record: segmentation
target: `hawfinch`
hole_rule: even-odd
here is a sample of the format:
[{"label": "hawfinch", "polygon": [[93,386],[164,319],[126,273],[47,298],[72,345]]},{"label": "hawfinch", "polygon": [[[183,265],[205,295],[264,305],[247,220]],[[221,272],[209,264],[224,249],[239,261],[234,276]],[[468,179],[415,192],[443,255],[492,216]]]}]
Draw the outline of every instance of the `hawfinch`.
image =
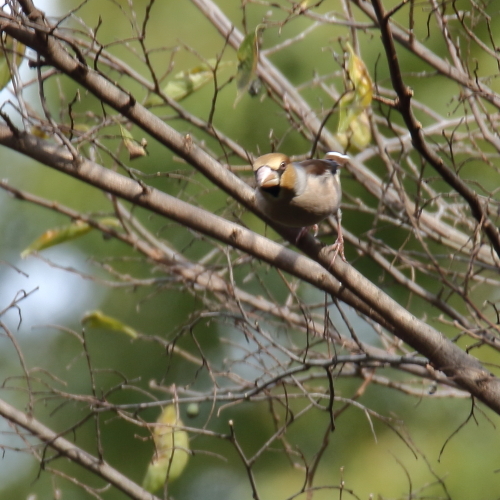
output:
[{"label": "hawfinch", "polygon": [[335,215],[338,223],[338,239],[332,247],[335,251],[335,257],[339,252],[344,262],[343,242],[340,205],[341,199],[341,188],[339,176],[339,169],[349,161],[349,156],[335,152],[329,152],[324,159],[311,159],[299,162],[292,162],[288,156],[280,153],[272,153],[261,156],[254,161],[253,168],[256,180],[256,192],[255,197],[257,207],[272,220],[283,225],[302,228],[298,236],[297,241],[304,235],[307,230],[308,226],[313,226],[317,234],[317,224],[330,215]]}]

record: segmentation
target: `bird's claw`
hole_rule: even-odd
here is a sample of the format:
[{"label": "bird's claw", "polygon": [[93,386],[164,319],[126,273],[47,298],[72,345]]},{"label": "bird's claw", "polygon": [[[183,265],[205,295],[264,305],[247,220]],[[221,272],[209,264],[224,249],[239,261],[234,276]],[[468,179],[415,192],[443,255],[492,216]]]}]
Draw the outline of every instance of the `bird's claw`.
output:
[{"label": "bird's claw", "polygon": [[330,267],[332,267],[337,256],[339,254],[343,261],[347,263],[347,261],[344,254],[344,240],[341,225],[339,220],[338,223],[338,234],[336,242],[330,247],[330,250],[334,250],[335,252],[331,262]]},{"label": "bird's claw", "polygon": [[330,264],[330,267],[332,267],[337,256],[338,255],[340,255],[341,259],[345,262],[347,263],[347,261],[344,254],[344,242],[343,238],[339,236],[334,244],[330,247],[330,251],[334,250],[335,252]]},{"label": "bird's claw", "polygon": [[[334,244],[330,246],[329,250],[335,252],[330,264],[330,267],[332,267],[338,254],[343,261],[347,263],[347,261],[344,252],[344,240],[342,232],[341,221],[341,214],[337,214],[338,227],[337,225],[338,233],[337,239]],[[297,244],[300,240],[309,231],[309,227],[303,227],[299,232],[296,238],[295,243]],[[319,227],[317,223],[310,227],[313,229],[314,233],[313,233],[316,238],[318,231]]]}]

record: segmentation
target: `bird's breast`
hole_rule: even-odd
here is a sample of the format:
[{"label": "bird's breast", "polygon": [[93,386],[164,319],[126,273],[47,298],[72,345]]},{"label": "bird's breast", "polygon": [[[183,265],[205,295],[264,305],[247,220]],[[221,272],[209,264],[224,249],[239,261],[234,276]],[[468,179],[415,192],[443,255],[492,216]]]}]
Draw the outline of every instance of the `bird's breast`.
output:
[{"label": "bird's breast", "polygon": [[281,186],[280,195],[277,197],[272,197],[267,193],[257,190],[256,195],[256,202],[258,207],[271,219],[283,225],[295,227],[301,227],[310,226],[318,223],[327,217],[337,212],[340,205],[341,191],[338,175],[322,178],[313,179],[301,192],[291,195],[291,191],[283,190],[283,183]]}]

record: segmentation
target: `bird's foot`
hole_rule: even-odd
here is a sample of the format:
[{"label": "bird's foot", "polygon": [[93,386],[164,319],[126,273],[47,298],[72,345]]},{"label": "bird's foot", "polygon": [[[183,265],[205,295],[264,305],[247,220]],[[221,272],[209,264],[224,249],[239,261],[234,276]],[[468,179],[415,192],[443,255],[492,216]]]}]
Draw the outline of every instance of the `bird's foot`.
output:
[{"label": "bird's foot", "polygon": [[330,267],[332,267],[337,256],[339,254],[343,261],[347,263],[347,261],[344,254],[344,240],[340,224],[338,227],[339,230],[337,239],[335,243],[330,247],[330,251],[335,251],[334,255],[330,264]]}]

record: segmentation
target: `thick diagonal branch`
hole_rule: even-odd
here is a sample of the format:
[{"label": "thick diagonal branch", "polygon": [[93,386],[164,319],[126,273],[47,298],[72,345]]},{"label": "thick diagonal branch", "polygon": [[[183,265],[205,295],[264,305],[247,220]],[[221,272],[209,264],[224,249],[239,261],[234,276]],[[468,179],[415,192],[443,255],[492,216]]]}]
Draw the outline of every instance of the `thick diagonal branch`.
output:
[{"label": "thick diagonal branch", "polygon": [[[261,54],[259,58],[257,70],[259,76],[274,93],[283,101],[283,105],[289,110],[296,114],[313,136],[321,135],[321,143],[328,150],[342,150],[341,146],[335,138],[321,123],[314,111],[295,88],[284,76],[269,59]],[[476,258],[490,265],[497,265],[490,248],[485,246],[475,249],[474,244],[469,235],[462,232],[455,227],[437,219],[435,215],[419,209],[419,224],[417,230],[421,230],[428,236],[468,256],[472,251],[477,252]],[[398,192],[391,186],[386,186],[384,182],[361,162],[353,158],[350,164],[349,169],[357,181],[361,183],[367,191],[377,198],[382,200],[396,212],[405,209],[410,213],[415,213],[417,209],[416,204],[407,199],[408,207],[403,207]],[[237,49],[242,41],[243,36],[212,0],[191,0],[214,25],[233,48]],[[450,77],[455,77],[454,68],[443,62],[443,66],[450,68]],[[370,8],[364,1],[361,6],[356,0],[356,4],[361,8]],[[490,90],[484,89],[485,95],[494,95]],[[398,42],[403,43],[399,37]],[[416,48],[421,47],[415,43]],[[371,15],[375,16],[370,9]],[[401,32],[396,30],[397,35]]]},{"label": "thick diagonal branch", "polygon": [[[50,166],[146,208],[174,219],[266,261],[297,276],[299,271],[303,274],[303,279],[349,303],[355,298],[362,304],[362,310],[422,354],[427,357],[435,368],[444,372],[457,383],[500,414],[500,381],[482,367],[478,360],[463,351],[435,329],[419,320],[353,268],[337,259],[333,271],[341,285],[327,272],[307,259],[224,219],[214,216],[208,218],[193,207],[165,194],[89,162],[65,150],[58,151],[28,134],[4,127],[1,131],[0,143],[34,157]],[[253,202],[253,192],[249,187],[202,150],[136,102],[132,96],[89,67],[80,58],[72,56],[54,34],[50,34],[44,19],[29,0],[22,0],[21,4],[36,30],[13,24],[4,25],[4,30],[35,50],[45,59],[45,63],[52,65],[86,88],[103,102],[111,106],[200,170],[212,181],[254,212],[258,213]],[[319,253],[320,247],[310,237],[304,239],[301,249],[328,269],[331,263],[331,256],[326,252]],[[53,154],[63,156],[56,161]]]},{"label": "thick diagonal branch", "polygon": [[[298,277],[339,298],[370,317],[389,330],[429,359],[433,366],[445,373],[461,386],[500,414],[500,381],[485,370],[475,358],[467,354],[436,330],[419,320],[350,266],[339,262],[335,270],[343,284],[339,283],[322,267],[315,262],[240,226],[103,167],[80,157],[75,159],[69,151],[23,132],[15,133],[6,126],[0,126],[0,143],[46,164],[58,170],[161,215],[168,217],[196,230],[246,252]],[[318,257],[318,247],[312,241],[305,246]],[[328,257],[323,256],[321,260],[328,261]]]}]

